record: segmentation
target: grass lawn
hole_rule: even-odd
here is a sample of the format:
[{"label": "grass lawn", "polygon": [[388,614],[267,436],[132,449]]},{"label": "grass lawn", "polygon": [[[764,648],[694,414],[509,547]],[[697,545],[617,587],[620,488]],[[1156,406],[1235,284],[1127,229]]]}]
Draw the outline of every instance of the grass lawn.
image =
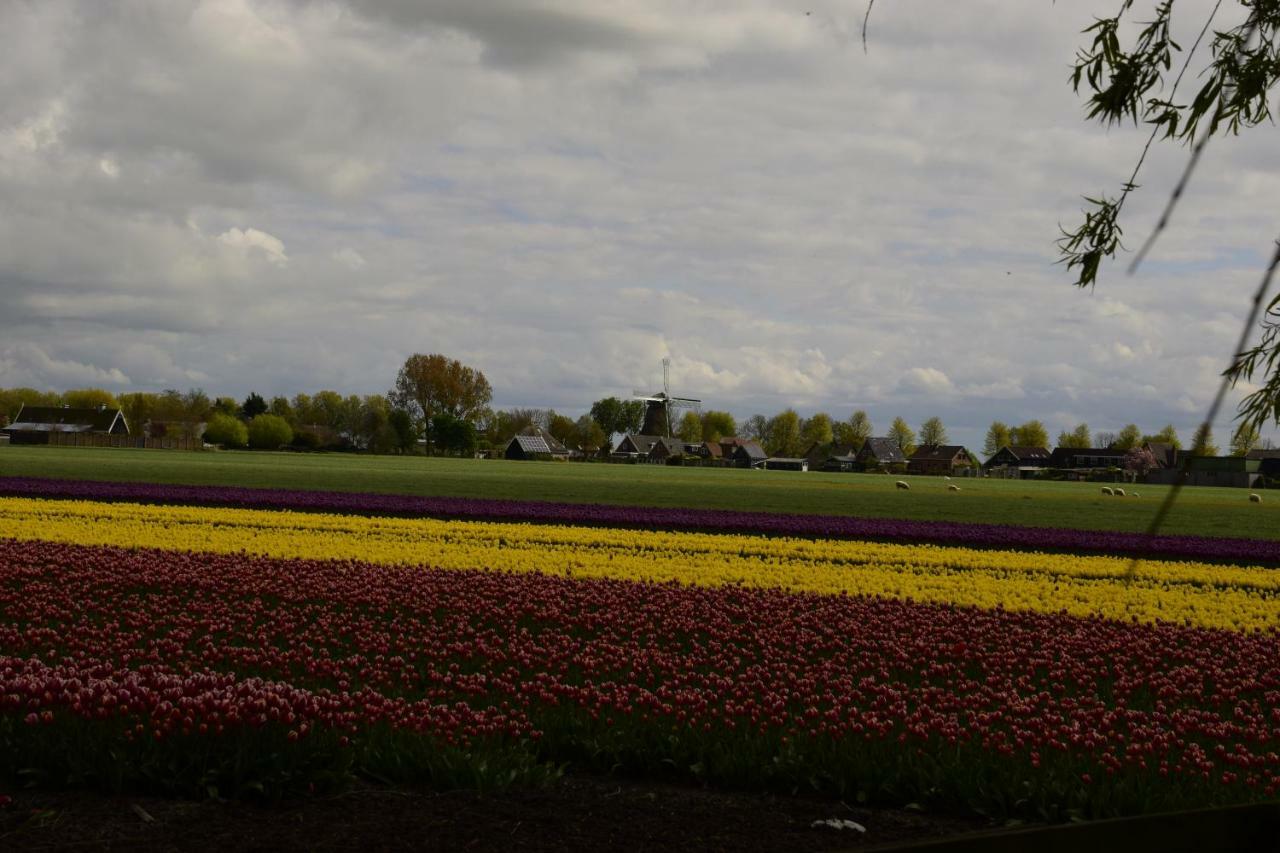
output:
[{"label": "grass lawn", "polygon": [[[1141,497],[1106,497],[1098,484],[956,479],[963,491],[949,492],[942,477],[907,477],[912,491],[896,490],[893,476],[686,468],[662,466],[552,463],[412,457],[244,452],[185,453],[176,451],[1,446],[0,475],[413,494],[635,505],[674,506],[1015,524],[1019,525],[1138,531],[1146,527],[1168,487],[1138,486]],[[1251,504],[1244,489],[1187,487],[1163,529],[1169,533],[1280,539],[1280,493],[1266,493],[1264,504]]]}]

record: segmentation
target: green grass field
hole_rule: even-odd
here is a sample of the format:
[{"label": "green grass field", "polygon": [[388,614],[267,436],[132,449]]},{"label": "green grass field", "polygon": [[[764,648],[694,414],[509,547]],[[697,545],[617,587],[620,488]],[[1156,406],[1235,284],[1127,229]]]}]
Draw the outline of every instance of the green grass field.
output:
[{"label": "green grass field", "polygon": [[[413,457],[242,452],[185,453],[173,451],[2,446],[0,450],[0,475],[391,493],[639,505],[672,506],[940,520],[1136,531],[1145,529],[1168,487],[1138,486],[1141,497],[1106,497],[1097,484],[992,480],[955,480],[962,492],[948,492],[942,478],[909,477],[911,492],[896,490],[892,476],[687,468],[660,466],[514,462]],[[1164,529],[1170,533],[1280,539],[1280,493],[1267,493],[1263,505],[1249,503],[1245,489],[1185,488]]]}]

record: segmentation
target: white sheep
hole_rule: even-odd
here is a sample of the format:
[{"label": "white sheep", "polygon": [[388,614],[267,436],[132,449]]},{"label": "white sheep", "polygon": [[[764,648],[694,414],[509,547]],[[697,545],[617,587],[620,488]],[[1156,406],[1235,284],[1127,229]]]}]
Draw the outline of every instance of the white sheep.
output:
[{"label": "white sheep", "polygon": [[1115,487],[1112,494],[1119,496],[1126,496],[1124,489],[1119,487]]},{"label": "white sheep", "polygon": [[1140,494],[1135,491],[1131,493],[1131,496],[1136,497],[1140,497]]},{"label": "white sheep", "polygon": [[951,479],[951,477],[949,476],[945,476],[944,474],[944,480],[946,481],[950,481]]},{"label": "white sheep", "polygon": [[1255,493],[1250,493],[1249,498],[1250,502],[1257,503],[1262,503],[1262,498],[1259,494]]},{"label": "white sheep", "polygon": [[1105,495],[1112,495],[1114,494],[1113,490],[1109,487],[1101,487],[1101,493]]},{"label": "white sheep", "polygon": [[904,481],[900,480],[895,483],[897,489],[906,490],[910,490],[910,485]]},{"label": "white sheep", "polygon": [[961,490],[960,487],[954,484],[949,484],[947,487],[949,491],[959,492]]}]

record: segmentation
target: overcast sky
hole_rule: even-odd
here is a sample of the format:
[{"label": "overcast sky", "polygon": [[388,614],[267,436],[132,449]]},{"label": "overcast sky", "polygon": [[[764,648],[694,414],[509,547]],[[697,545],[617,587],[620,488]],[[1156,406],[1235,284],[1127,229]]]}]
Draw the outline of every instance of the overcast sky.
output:
[{"label": "overcast sky", "polygon": [[[498,0],[302,2],[75,2],[0,0],[0,386],[129,390],[201,387],[215,395],[384,392],[409,353],[441,352],[484,370],[494,388],[494,406],[544,406],[577,415],[598,398],[661,385],[661,358],[672,358],[672,390],[736,414],[868,410],[879,432],[899,413],[915,425],[936,413],[957,440],[979,446],[988,423],[1041,417],[1053,434],[1080,421],[1111,431],[1132,420],[1149,432],[1172,420],[1187,440],[1226,360],[1277,227],[1274,127],[1214,141],[1176,218],[1140,275],[1109,266],[1095,292],[1078,291],[1054,259],[1058,223],[1075,226],[1083,194],[1115,193],[1141,148],[1143,131],[1088,125],[1067,76],[1083,28],[1118,4],[1014,0],[879,0],[864,54],[858,32],[866,4],[831,0]],[[1135,247],[1148,232],[1187,152],[1158,147],[1125,217],[1126,240]],[[1178,0],[1177,38],[1189,46],[1210,2]]]}]

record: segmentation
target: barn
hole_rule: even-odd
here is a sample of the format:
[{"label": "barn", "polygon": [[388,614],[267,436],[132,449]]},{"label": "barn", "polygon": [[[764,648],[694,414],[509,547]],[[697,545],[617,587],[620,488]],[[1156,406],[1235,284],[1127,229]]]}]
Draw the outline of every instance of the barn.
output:
[{"label": "barn", "polygon": [[129,436],[129,428],[121,410],[104,406],[92,408],[22,406],[13,423],[1,430],[9,436],[11,444],[49,444],[51,433],[64,433]]}]

